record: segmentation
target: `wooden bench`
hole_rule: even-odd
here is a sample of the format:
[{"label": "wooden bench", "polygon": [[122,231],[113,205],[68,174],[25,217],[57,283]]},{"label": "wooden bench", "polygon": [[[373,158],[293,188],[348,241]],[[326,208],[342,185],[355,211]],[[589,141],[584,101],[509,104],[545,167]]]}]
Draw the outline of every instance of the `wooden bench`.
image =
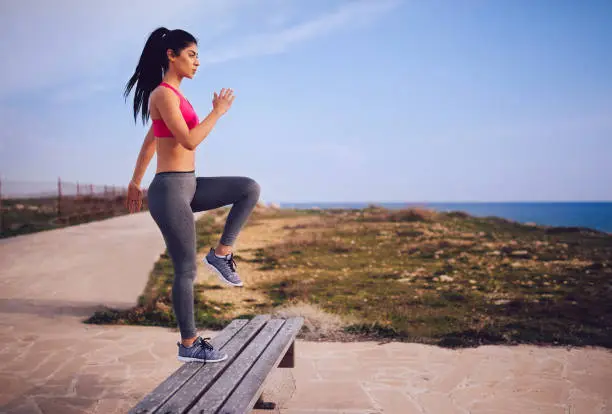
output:
[{"label": "wooden bench", "polygon": [[229,356],[225,361],[213,363],[189,362],[182,365],[130,410],[129,414],[155,413],[160,414],[249,413],[253,408],[264,409],[275,409],[275,404],[262,402],[261,393],[268,376],[275,367],[284,368],[294,368],[294,341],[304,322],[302,317],[283,319],[273,319],[268,315],[259,315],[251,319],[235,319],[210,341],[216,349],[220,349]]}]

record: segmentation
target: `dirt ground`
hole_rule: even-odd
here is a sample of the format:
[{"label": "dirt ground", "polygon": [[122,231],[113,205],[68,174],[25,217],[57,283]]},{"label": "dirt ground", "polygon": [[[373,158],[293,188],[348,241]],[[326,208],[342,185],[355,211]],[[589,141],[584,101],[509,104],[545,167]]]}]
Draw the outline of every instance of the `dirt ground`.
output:
[{"label": "dirt ground", "polygon": [[[196,284],[204,284],[211,287],[204,290],[204,295],[207,300],[223,303],[230,303],[234,306],[227,316],[235,317],[242,314],[253,313],[257,311],[257,304],[269,303],[267,296],[256,289],[261,282],[268,282],[284,275],[282,269],[268,270],[259,270],[262,264],[249,261],[255,259],[256,250],[275,244],[292,237],[293,228],[307,226],[316,231],[317,224],[324,224],[324,219],[318,216],[313,216],[270,218],[263,216],[244,227],[238,237],[234,250],[236,257],[237,270],[244,284],[241,288],[230,287],[221,282],[216,275],[205,266],[198,266],[198,271],[196,279]],[[208,251],[208,247],[199,252],[198,258],[201,263]],[[227,214],[215,216],[215,221],[224,224]]]}]

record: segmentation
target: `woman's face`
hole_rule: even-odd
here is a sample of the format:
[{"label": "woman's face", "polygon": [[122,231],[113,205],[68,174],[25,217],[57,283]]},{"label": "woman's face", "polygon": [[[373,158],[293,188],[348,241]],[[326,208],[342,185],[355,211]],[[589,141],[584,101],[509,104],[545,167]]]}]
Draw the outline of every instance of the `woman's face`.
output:
[{"label": "woman's face", "polygon": [[196,44],[191,44],[184,48],[183,48],[178,56],[174,55],[171,50],[168,51],[168,55],[170,62],[170,64],[179,75],[184,77],[193,78],[199,65],[198,50]]}]

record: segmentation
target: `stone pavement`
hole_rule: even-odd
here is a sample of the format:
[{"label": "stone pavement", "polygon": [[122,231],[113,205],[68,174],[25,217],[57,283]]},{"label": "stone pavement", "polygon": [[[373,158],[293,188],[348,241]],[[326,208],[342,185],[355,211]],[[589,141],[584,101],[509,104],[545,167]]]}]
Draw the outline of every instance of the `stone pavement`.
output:
[{"label": "stone pavement", "polygon": [[[0,413],[110,413],[125,413],[138,400],[180,365],[176,358],[177,333],[169,328],[86,325],[80,322],[101,304],[123,307],[132,306],[143,289],[154,261],[163,250],[163,241],[147,212],[74,227],[0,240]],[[523,413],[587,414],[612,413],[612,354],[609,350],[587,348],[567,350],[563,348],[486,346],[473,349],[451,350],[430,346],[401,343],[326,343],[297,341],[296,368],[276,370],[267,384],[264,398],[279,403],[277,412],[289,414],[324,413],[478,414]],[[212,337],[215,332],[202,332]]]}]

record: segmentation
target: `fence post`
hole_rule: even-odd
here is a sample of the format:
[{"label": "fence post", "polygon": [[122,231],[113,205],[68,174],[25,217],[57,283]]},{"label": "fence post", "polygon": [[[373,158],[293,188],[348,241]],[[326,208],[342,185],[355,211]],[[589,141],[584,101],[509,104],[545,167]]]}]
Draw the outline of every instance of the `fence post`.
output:
[{"label": "fence post", "polygon": [[59,222],[59,220],[61,216],[61,202],[62,194],[61,177],[58,177],[58,190],[57,209],[57,218]]},{"label": "fence post", "polygon": [[2,202],[2,180],[0,177],[0,233],[4,233],[4,212]]}]

